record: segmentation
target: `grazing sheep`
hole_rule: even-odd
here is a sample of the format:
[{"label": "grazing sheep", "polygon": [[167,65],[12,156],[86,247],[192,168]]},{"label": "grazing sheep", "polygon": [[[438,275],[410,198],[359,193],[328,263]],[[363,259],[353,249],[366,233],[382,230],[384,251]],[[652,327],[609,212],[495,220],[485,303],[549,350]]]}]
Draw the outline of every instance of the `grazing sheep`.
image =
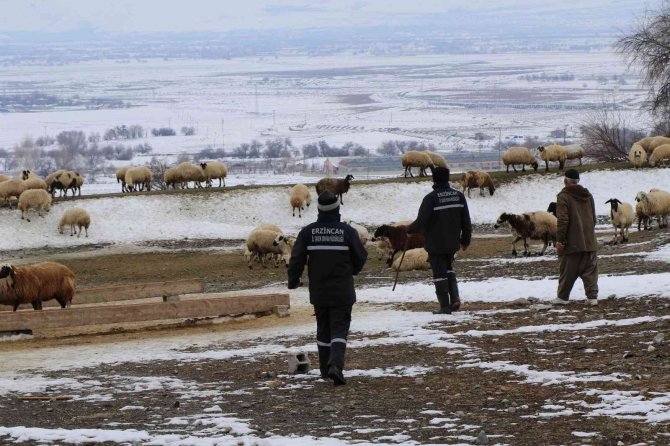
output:
[{"label": "grazing sheep", "polygon": [[33,189],[41,189],[47,191],[48,187],[46,182],[40,178],[36,176],[31,176],[24,180],[23,180],[26,190]]},{"label": "grazing sheep", "polygon": [[0,175],[0,183],[11,180],[12,179],[8,176],[1,174]]},{"label": "grazing sheep", "polygon": [[643,146],[635,142],[632,146],[629,153],[629,160],[635,168],[639,168],[643,166],[647,161],[647,154]]},{"label": "grazing sheep", "polygon": [[349,225],[354,228],[357,232],[360,240],[363,245],[365,246],[370,238],[370,235],[368,229],[363,226],[353,222],[350,220],[345,220],[345,223]]},{"label": "grazing sheep", "polygon": [[31,304],[35,310],[42,310],[42,302],[54,299],[58,301],[62,308],[69,307],[75,292],[75,275],[71,270],[62,264],[51,262],[45,262],[29,265],[19,266],[5,265],[0,268],[0,304],[12,306],[15,312],[21,304]]},{"label": "grazing sheep", "polygon": [[253,269],[252,262],[255,260],[259,262],[264,268],[266,257],[271,256],[275,257],[275,267],[278,267],[278,262],[277,257],[280,258],[285,254],[281,247],[273,244],[278,235],[275,231],[260,229],[254,229],[249,235],[246,241],[246,246],[251,255],[248,264],[249,269]]},{"label": "grazing sheep", "polygon": [[408,151],[403,154],[402,159],[402,165],[404,168],[404,176],[407,177],[408,172],[411,177],[413,177],[411,170],[412,167],[415,167],[419,168],[419,176],[426,176],[426,170],[429,168],[434,168],[435,166],[430,156],[425,152],[412,151]]},{"label": "grazing sheep", "polygon": [[374,241],[382,237],[388,237],[392,250],[388,258],[386,263],[389,267],[392,265],[394,256],[400,251],[406,249],[421,248],[425,248],[425,239],[423,233],[407,234],[408,225],[400,225],[396,226],[388,225],[380,225],[374,233]]},{"label": "grazing sheep", "polygon": [[623,243],[628,241],[629,228],[633,223],[635,215],[632,205],[628,203],[623,203],[619,200],[615,198],[611,198],[604,203],[610,203],[611,207],[610,215],[612,224],[614,228],[614,237],[611,243],[616,245],[618,242],[618,233],[621,232],[621,242]]},{"label": "grazing sheep", "polygon": [[484,196],[484,188],[488,188],[491,197],[495,193],[495,188],[492,179],[488,173],[484,171],[468,171],[463,174],[461,182],[462,189],[465,194],[467,188],[467,196],[470,197],[470,190],[474,188],[480,188],[480,195]]},{"label": "grazing sheep", "polygon": [[550,202],[546,212],[547,212],[555,216],[556,218],[557,214],[557,202]]},{"label": "grazing sheep", "polygon": [[168,168],[164,174],[164,182],[167,190],[171,185],[175,190],[179,184],[181,188],[182,180],[183,182],[180,172],[175,168]]},{"label": "grazing sheep", "polygon": [[200,163],[200,167],[202,168],[207,187],[212,187],[212,179],[218,179],[219,183],[218,187],[225,187],[225,179],[228,173],[227,168],[225,164],[221,162],[213,162]]},{"label": "grazing sheep", "polygon": [[538,147],[538,151],[540,152],[540,156],[541,160],[545,162],[546,172],[550,171],[549,170],[549,161],[559,161],[559,171],[564,168],[567,157],[567,153],[562,146],[554,144],[555,145],[541,146]]},{"label": "grazing sheep", "polygon": [[188,188],[188,183],[193,181],[194,187],[201,188],[202,186],[201,182],[205,181],[205,178],[203,170],[200,166],[189,162],[184,162],[175,167],[181,178],[182,188]]},{"label": "grazing sheep", "polygon": [[649,146],[648,152],[653,153],[654,150],[661,145],[670,144],[670,139],[669,137],[661,136],[655,136],[657,137],[653,137],[652,141],[649,143],[648,148]]},{"label": "grazing sheep", "polygon": [[26,190],[24,182],[21,180],[8,180],[0,183],[0,200],[5,201],[3,202],[11,203],[11,199],[18,199],[22,193]]},{"label": "grazing sheep", "polygon": [[[69,225],[70,231],[70,237],[77,233],[79,238],[84,227],[86,233],[86,237],[88,237],[88,229],[91,221],[90,214],[85,210],[81,208],[70,208],[65,211],[59,222],[58,229],[60,234],[64,234],[64,227]],[[75,225],[80,232],[75,231]]]},{"label": "grazing sheep", "polygon": [[494,226],[496,229],[507,223],[514,238],[512,245],[512,255],[517,257],[516,243],[523,239],[524,247],[524,256],[531,256],[528,240],[542,240],[544,245],[539,255],[544,255],[550,241],[555,240],[557,231],[557,218],[548,212],[539,211],[521,214],[502,213],[497,220]]},{"label": "grazing sheep", "polygon": [[514,172],[517,172],[515,165],[520,163],[522,167],[522,172],[525,172],[525,165],[530,165],[536,172],[538,169],[538,163],[531,150],[525,147],[511,147],[502,155],[502,160],[506,167],[508,173],[509,171],[509,165],[513,167]]},{"label": "grazing sheep", "polygon": [[658,164],[660,166],[665,167],[667,162],[670,161],[670,144],[665,144],[659,146],[654,149],[649,161],[650,166],[654,167]]},{"label": "grazing sheep", "polygon": [[317,196],[323,192],[327,190],[331,192],[340,198],[340,204],[343,205],[343,200],[342,198],[344,193],[347,193],[351,186],[351,182],[354,178],[353,175],[348,174],[344,179],[334,178],[324,178],[318,181],[316,185]]},{"label": "grazing sheep", "polygon": [[[423,248],[407,249],[403,260],[402,256],[398,256],[394,261],[391,268],[396,271],[427,270],[431,269],[428,259],[428,252]],[[402,259],[402,265],[400,263]]]},{"label": "grazing sheep", "polygon": [[304,210],[305,206],[310,206],[311,202],[311,195],[309,191],[308,187],[303,184],[295,184],[290,191],[290,203],[292,207],[293,216],[295,216],[295,210],[297,207],[299,214],[299,218],[301,218],[301,210]]},{"label": "grazing sheep", "polygon": [[634,145],[636,144],[641,146],[645,151],[646,152],[651,152],[650,145],[654,138],[653,136],[649,136],[649,137],[642,138],[642,139],[634,143]]},{"label": "grazing sheep", "polygon": [[[20,196],[18,202],[18,208],[21,212],[21,219],[24,219],[24,214],[29,210],[33,209],[37,211],[39,216],[41,217],[43,211],[48,212],[51,206],[52,200],[51,194],[41,189],[31,189],[23,192]],[[32,221],[28,218],[25,218],[28,222]]]},{"label": "grazing sheep", "polygon": [[56,190],[60,191],[62,196],[67,196],[68,189],[76,189],[77,180],[74,172],[70,171],[59,171],[59,173],[53,178],[51,182],[47,181],[48,187],[50,187],[50,190],[48,190],[53,196]]},{"label": "grazing sheep", "polygon": [[642,212],[650,217],[650,219],[657,216],[659,223],[659,228],[666,228],[668,225],[667,219],[670,214],[670,193],[659,189],[652,189],[648,192],[639,191],[636,197],[636,201],[640,203]]},{"label": "grazing sheep", "polygon": [[[51,193],[53,195],[56,189],[57,189],[54,185],[55,181],[56,183],[56,178],[60,176],[60,175],[66,171],[63,170],[57,170],[57,171],[50,174],[45,178],[45,181],[47,185],[47,191]],[[63,190],[59,188],[58,188],[58,190]]]},{"label": "grazing sheep", "polygon": [[437,153],[425,150],[427,151],[422,152],[426,154],[430,157],[434,167],[438,167],[449,168],[447,161],[443,156]]},{"label": "grazing sheep", "polygon": [[283,230],[281,228],[274,224],[270,224],[264,223],[257,227],[256,230],[266,230],[273,231],[278,234],[283,234]]},{"label": "grazing sheep", "polygon": [[141,166],[139,167],[131,167],[126,170],[125,179],[126,191],[130,192],[143,191],[145,187],[149,191],[151,190],[152,174],[151,170],[145,166]]},{"label": "grazing sheep", "polygon": [[582,159],[585,155],[585,149],[580,145],[573,145],[569,146],[564,146],[562,147],[566,154],[566,160],[570,160],[577,159],[579,160],[579,165],[582,166]]},{"label": "grazing sheep", "polygon": [[651,218],[646,212],[645,205],[641,202],[636,203],[636,216],[638,220],[638,231],[642,231],[642,226],[646,230],[651,230]]},{"label": "grazing sheep", "polygon": [[127,192],[126,186],[125,177],[127,170],[132,166],[126,166],[120,168],[116,170],[116,174],[117,184],[121,182],[122,188],[122,193]]}]

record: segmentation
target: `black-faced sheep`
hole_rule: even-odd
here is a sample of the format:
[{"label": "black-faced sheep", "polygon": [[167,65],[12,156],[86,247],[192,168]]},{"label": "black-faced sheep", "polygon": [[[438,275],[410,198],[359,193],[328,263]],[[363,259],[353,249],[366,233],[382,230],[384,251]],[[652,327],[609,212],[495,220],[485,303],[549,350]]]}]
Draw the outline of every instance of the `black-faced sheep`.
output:
[{"label": "black-faced sheep", "polygon": [[141,166],[139,167],[131,167],[126,170],[125,179],[126,191],[131,192],[142,191],[146,188],[149,192],[151,190],[152,174],[151,170],[145,166]]},{"label": "black-faced sheep", "polygon": [[281,261],[288,267],[289,262],[291,254],[296,238],[292,236],[289,236],[282,234],[277,235],[273,241],[273,246],[280,248],[282,252],[280,257]]},{"label": "black-faced sheep", "polygon": [[402,165],[404,169],[404,177],[410,176],[413,177],[411,170],[412,167],[417,167],[419,170],[419,176],[426,176],[426,170],[429,168],[434,168],[435,166],[430,156],[426,152],[412,151],[406,151],[402,157]]},{"label": "black-faced sheep", "polygon": [[648,192],[639,191],[636,197],[636,201],[640,203],[643,213],[651,218],[657,217],[659,221],[659,228],[666,228],[668,225],[667,219],[670,214],[670,193],[657,189],[653,189]]},{"label": "black-faced sheep", "polygon": [[42,302],[54,299],[58,301],[62,308],[69,306],[74,295],[75,289],[75,275],[71,270],[62,264],[50,262],[46,262],[22,266],[5,265],[0,268],[0,304],[12,306],[15,312],[21,304],[31,304],[35,310],[42,310]]},{"label": "black-faced sheep", "polygon": [[116,170],[116,174],[117,184],[121,182],[122,189],[122,193],[127,192],[125,178],[126,173],[130,166],[126,166],[120,168]]},{"label": "black-faced sheep", "polygon": [[[24,216],[27,211],[32,209],[36,210],[39,216],[41,217],[43,212],[49,211],[52,202],[52,198],[50,194],[44,190],[40,189],[31,189],[23,192],[20,196],[18,202],[18,208],[21,212],[21,219],[24,219]],[[32,221],[28,218],[26,218],[27,222]]]},{"label": "black-faced sheep", "polygon": [[492,179],[488,173],[484,171],[467,171],[462,175],[461,182],[462,190],[465,194],[467,188],[467,196],[470,197],[470,190],[474,188],[480,188],[480,195],[484,196],[484,188],[488,189],[491,196],[495,193],[495,188]]},{"label": "black-faced sheep", "polygon": [[643,166],[647,161],[647,154],[643,146],[637,143],[632,145],[629,154],[629,160],[635,168],[639,168]]},{"label": "black-faced sheep", "polygon": [[423,233],[409,234],[407,232],[407,226],[403,225],[394,226],[390,225],[381,225],[375,230],[373,240],[377,240],[381,237],[388,237],[392,250],[387,260],[386,264],[390,267],[393,263],[393,259],[396,254],[404,249],[425,248],[425,239]]},{"label": "black-faced sheep", "polygon": [[555,216],[556,218],[557,214],[557,202],[550,202],[549,206],[548,204],[547,212]]},{"label": "black-faced sheep", "polygon": [[511,147],[502,155],[502,160],[506,167],[506,171],[509,172],[509,165],[513,167],[514,172],[517,172],[515,165],[520,164],[522,167],[522,172],[525,172],[525,166],[530,165],[536,172],[538,169],[538,163],[531,150],[525,147]]},{"label": "black-faced sheep", "polygon": [[[428,252],[423,248],[418,248],[414,249],[406,250],[404,258],[402,256],[398,256],[394,261],[391,268],[396,271],[427,270],[431,269],[428,259]],[[402,264],[400,263],[402,259]]]},{"label": "black-faced sheep", "polygon": [[[58,229],[60,234],[64,234],[64,227],[69,225],[70,231],[70,237],[77,233],[79,239],[83,227],[86,233],[86,237],[88,237],[88,230],[91,221],[90,214],[85,210],[81,208],[70,208],[65,211],[59,222]],[[75,227],[79,230],[78,234]]]},{"label": "black-faced sheep", "polygon": [[610,215],[612,224],[614,228],[614,237],[611,243],[616,245],[618,242],[618,233],[621,232],[621,242],[623,243],[628,241],[629,228],[633,223],[635,217],[635,213],[631,204],[627,203],[623,203],[619,200],[615,198],[611,198],[604,203],[610,203],[611,207]]},{"label": "black-faced sheep", "polygon": [[540,152],[540,156],[541,160],[545,162],[545,166],[547,173],[549,170],[549,161],[555,161],[559,162],[559,170],[563,170],[567,158],[567,154],[563,147],[559,145],[553,144],[555,145],[541,146],[538,147],[538,151]]},{"label": "black-faced sheep", "polygon": [[181,178],[182,188],[188,188],[188,183],[193,182],[195,187],[199,188],[202,187],[202,182],[205,181],[205,178],[203,170],[200,166],[189,162],[184,162],[175,167],[175,168]]},{"label": "black-faced sheep", "polygon": [[544,255],[550,241],[555,240],[557,229],[557,217],[547,212],[540,211],[521,214],[502,213],[497,220],[494,226],[496,229],[508,223],[512,235],[515,237],[512,243],[512,255],[517,257],[516,243],[523,239],[524,247],[524,256],[532,255],[529,248],[528,240],[542,240],[544,244],[542,250],[539,255]]},{"label": "black-faced sheep", "polygon": [[299,213],[299,217],[301,218],[301,211],[305,209],[305,206],[310,206],[311,202],[311,195],[308,187],[303,184],[295,184],[290,191],[290,195],[289,200],[292,210],[293,216],[295,216],[295,210],[297,209]]},{"label": "black-faced sheep", "polygon": [[212,187],[212,179],[218,179],[219,183],[218,187],[225,187],[225,179],[227,176],[227,167],[224,163],[220,162],[211,161],[204,163],[200,163],[200,167],[202,168],[207,187]]},{"label": "black-faced sheep", "polygon": [[656,167],[657,165],[660,167],[665,167],[670,159],[670,144],[664,144],[655,148],[650,158],[649,159],[649,163],[651,167]]},{"label": "black-faced sheep", "polygon": [[353,175],[348,174],[344,179],[334,178],[324,178],[318,181],[316,185],[317,196],[323,192],[327,190],[333,193],[334,195],[339,196],[340,202],[343,206],[343,200],[342,198],[344,193],[347,193],[350,188],[352,180],[354,179]]}]

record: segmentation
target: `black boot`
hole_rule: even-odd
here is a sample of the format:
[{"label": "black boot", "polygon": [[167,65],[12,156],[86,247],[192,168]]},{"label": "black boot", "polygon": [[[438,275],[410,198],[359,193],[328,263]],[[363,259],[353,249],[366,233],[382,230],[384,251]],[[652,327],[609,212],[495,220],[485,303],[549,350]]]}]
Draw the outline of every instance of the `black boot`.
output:
[{"label": "black boot", "polygon": [[460,302],[458,286],[456,275],[453,273],[448,274],[448,284],[449,294],[451,298],[451,303],[450,307],[452,311],[458,311],[460,307],[461,302]]},{"label": "black boot", "polygon": [[332,379],[334,383],[335,386],[345,385],[347,383],[343,375],[343,373],[341,369],[334,365],[329,366],[328,374],[328,378]]},{"label": "black boot", "polygon": [[449,296],[449,285],[447,280],[438,280],[435,284],[437,298],[440,305],[440,309],[431,313],[435,314],[451,314],[451,310]]},{"label": "black boot", "polygon": [[328,371],[329,367],[328,364],[330,353],[331,348],[329,347],[319,345],[318,347],[319,365],[321,377],[322,379],[327,380],[328,378]]}]

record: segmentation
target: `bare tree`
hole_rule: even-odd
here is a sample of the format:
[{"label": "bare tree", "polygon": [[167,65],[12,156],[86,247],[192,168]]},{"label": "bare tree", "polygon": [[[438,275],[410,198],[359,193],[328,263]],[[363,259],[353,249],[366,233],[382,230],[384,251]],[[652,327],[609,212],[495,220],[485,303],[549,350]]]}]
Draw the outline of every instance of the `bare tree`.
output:
[{"label": "bare tree", "polygon": [[591,111],[580,128],[582,134],[584,147],[588,156],[604,162],[613,162],[626,160],[630,146],[636,141],[645,136],[643,131],[631,129],[629,120],[621,110],[611,108],[604,104],[602,106]]}]

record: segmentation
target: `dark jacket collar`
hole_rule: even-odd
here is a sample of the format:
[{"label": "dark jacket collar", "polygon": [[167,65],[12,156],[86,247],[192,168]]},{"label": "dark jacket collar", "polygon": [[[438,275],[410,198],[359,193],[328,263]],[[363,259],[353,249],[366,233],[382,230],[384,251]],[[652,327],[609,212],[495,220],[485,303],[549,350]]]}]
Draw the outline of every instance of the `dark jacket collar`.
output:
[{"label": "dark jacket collar", "polygon": [[338,209],[330,211],[319,211],[318,214],[317,221],[320,222],[339,222],[341,217]]},{"label": "dark jacket collar", "polygon": [[451,189],[450,183],[448,182],[445,182],[441,183],[434,183],[432,187],[434,190],[441,189]]}]

